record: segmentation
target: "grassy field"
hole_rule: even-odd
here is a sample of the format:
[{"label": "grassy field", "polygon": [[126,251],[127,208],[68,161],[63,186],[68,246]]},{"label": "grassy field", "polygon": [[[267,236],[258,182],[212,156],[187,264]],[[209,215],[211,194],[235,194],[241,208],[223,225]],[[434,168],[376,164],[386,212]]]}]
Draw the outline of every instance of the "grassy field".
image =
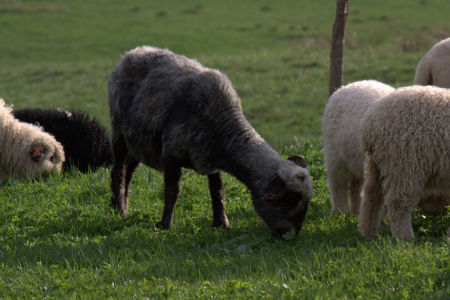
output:
[{"label": "grassy field", "polygon": [[[108,127],[107,78],[111,70],[125,51],[144,44],[167,48],[197,59],[206,66],[219,69],[228,75],[241,98],[245,115],[259,133],[283,155],[302,154],[307,158],[314,181],[314,194],[304,226],[298,237],[283,241],[274,240],[254,212],[248,190],[232,176],[224,175],[227,194],[226,207],[233,230],[218,230],[211,228],[211,209],[206,179],[188,170],[184,171],[180,198],[175,210],[174,227],[167,232],[154,228],[162,213],[162,175],[143,166],[138,169],[131,188],[130,218],[125,222],[109,212],[109,168],[82,175],[76,171],[35,181],[19,180],[0,183],[0,298],[198,298],[401,299],[448,299],[450,292],[449,244],[444,234],[450,223],[450,217],[434,217],[419,212],[412,220],[417,239],[408,243],[391,238],[388,224],[382,224],[380,237],[367,243],[357,232],[357,217],[330,216],[329,194],[323,167],[320,123],[328,92],[329,42],[335,11],[335,1],[326,0],[242,1],[171,0],[167,1],[24,1],[4,0],[0,4],[0,97],[16,108],[31,107],[51,107],[76,108],[89,112]],[[397,87],[411,84],[417,62],[434,43],[450,35],[448,16],[450,2],[446,0],[351,1],[346,37],[344,81],[376,79]]]}]

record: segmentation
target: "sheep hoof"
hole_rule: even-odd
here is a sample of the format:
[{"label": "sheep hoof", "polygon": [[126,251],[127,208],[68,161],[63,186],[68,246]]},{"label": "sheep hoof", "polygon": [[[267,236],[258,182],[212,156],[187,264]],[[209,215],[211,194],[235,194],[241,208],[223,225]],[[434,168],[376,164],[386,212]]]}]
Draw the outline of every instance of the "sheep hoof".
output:
[{"label": "sheep hoof", "polygon": [[164,230],[170,229],[171,225],[172,224],[168,224],[165,222],[162,221],[158,222],[154,225],[158,228]]},{"label": "sheep hoof", "polygon": [[213,225],[211,225],[215,228],[219,228],[220,227],[228,230],[232,228],[231,227],[228,222],[213,222]]},{"label": "sheep hoof", "polygon": [[376,235],[371,235],[369,236],[365,236],[365,240],[368,241],[370,241],[376,238]]}]

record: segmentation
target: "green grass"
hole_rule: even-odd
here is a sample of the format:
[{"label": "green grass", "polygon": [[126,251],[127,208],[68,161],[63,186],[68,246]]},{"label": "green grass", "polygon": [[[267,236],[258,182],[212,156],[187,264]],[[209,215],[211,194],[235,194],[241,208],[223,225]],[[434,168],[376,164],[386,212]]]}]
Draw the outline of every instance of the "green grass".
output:
[{"label": "green grass", "polygon": [[[233,230],[211,229],[211,208],[206,179],[188,170],[184,171],[180,198],[175,211],[173,229],[163,232],[153,227],[162,214],[162,176],[144,166],[138,169],[131,188],[129,219],[125,222],[109,212],[109,168],[86,174],[73,172],[34,181],[24,180],[8,181],[0,184],[0,298],[201,298],[400,299],[447,299],[450,293],[449,245],[444,233],[450,222],[449,217],[433,217],[420,212],[413,217],[413,225],[417,238],[411,242],[399,241],[391,237],[388,224],[382,224],[379,238],[369,242],[364,240],[356,229],[357,217],[330,216],[329,194],[323,167],[320,123],[328,92],[329,43],[335,10],[335,1],[255,1],[174,1],[0,1],[0,96],[16,108],[40,106],[83,109],[108,126],[107,82],[108,74],[125,51],[144,44],[164,47],[197,59],[207,66],[219,69],[227,74],[241,97],[244,113],[259,133],[283,155],[303,154],[309,163],[314,182],[314,194],[304,227],[298,237],[285,241],[274,240],[252,209],[250,196],[246,188],[231,176],[224,175],[227,193],[226,208]],[[346,37],[344,82],[372,78],[397,86],[412,84],[416,63],[434,43],[450,35],[448,16],[450,2],[445,0],[351,1]]]}]

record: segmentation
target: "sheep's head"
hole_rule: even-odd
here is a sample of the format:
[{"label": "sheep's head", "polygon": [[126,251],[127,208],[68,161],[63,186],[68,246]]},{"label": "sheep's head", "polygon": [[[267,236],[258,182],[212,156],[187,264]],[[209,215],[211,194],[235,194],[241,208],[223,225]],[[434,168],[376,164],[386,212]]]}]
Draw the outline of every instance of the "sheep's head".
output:
[{"label": "sheep's head", "polygon": [[309,202],[312,195],[312,180],[306,167],[307,165],[305,160],[298,156],[291,156],[288,160],[271,178],[262,193],[254,198],[253,204],[256,212],[262,218],[274,237],[281,239],[284,234],[292,230],[297,234],[300,230],[307,212]]},{"label": "sheep's head", "polygon": [[34,145],[33,147],[32,145],[32,150],[30,153],[31,160],[36,163],[39,163],[43,159],[45,155],[46,149],[43,145]]},{"label": "sheep's head", "polygon": [[52,143],[37,141],[29,146],[28,152],[31,163],[31,168],[28,169],[28,175],[32,177],[36,177],[40,175],[46,175],[50,174],[53,170],[60,171],[64,160],[64,152],[62,147],[60,143]]}]

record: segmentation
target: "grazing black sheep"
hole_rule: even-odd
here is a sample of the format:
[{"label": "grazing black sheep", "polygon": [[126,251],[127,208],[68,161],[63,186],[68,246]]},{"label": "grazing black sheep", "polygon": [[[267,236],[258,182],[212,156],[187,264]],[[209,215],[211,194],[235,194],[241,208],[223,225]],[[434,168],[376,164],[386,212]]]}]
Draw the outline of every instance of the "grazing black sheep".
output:
[{"label": "grazing black sheep", "polygon": [[112,158],[110,142],[104,127],[94,118],[90,118],[87,114],[79,111],[73,111],[69,112],[61,109],[51,109],[28,108],[13,111],[14,116],[21,121],[38,125],[42,127],[47,132],[54,136],[63,146],[66,157],[63,170],[67,171],[74,167],[83,172],[87,172],[89,169],[93,171],[100,166],[112,164]]},{"label": "grazing black sheep", "polygon": [[110,75],[108,88],[111,123],[111,139],[114,161],[111,173],[112,206],[119,211],[123,219],[127,218],[129,185],[134,171],[139,162],[164,172],[164,212],[158,226],[165,229],[172,225],[173,210],[178,197],[181,168],[190,168],[208,177],[213,209],[213,226],[228,228],[229,224],[224,207],[224,189],[219,170],[227,171],[248,186],[252,194],[254,208],[276,238],[280,238],[291,229],[297,232],[301,229],[312,193],[312,181],[303,159],[297,156],[284,160],[259,136],[243,115],[239,98],[227,77],[219,71],[207,68],[195,61],[167,50],[150,47],[139,47],[125,54]]}]

